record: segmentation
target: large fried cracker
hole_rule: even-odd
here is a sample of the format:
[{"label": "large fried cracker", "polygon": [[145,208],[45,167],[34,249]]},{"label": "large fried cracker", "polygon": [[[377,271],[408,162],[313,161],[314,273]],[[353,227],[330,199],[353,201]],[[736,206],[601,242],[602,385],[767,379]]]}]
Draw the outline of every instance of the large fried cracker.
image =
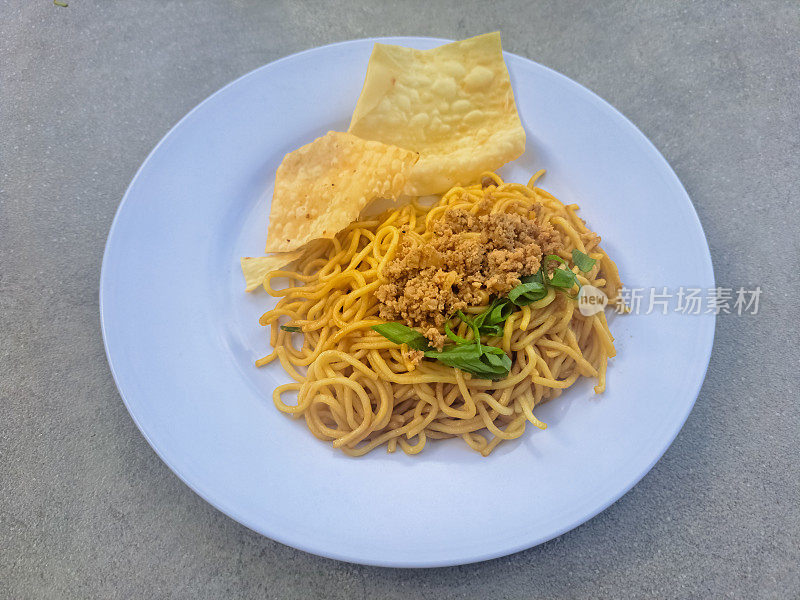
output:
[{"label": "large fried cracker", "polygon": [[484,171],[496,169],[521,155],[525,148],[525,133],[518,114],[508,73],[502,54],[500,34],[495,32],[425,50],[375,43],[368,67],[365,82],[348,130],[357,136],[420,152],[420,158],[412,170],[403,193],[416,196],[443,192],[455,185],[471,183]]}]

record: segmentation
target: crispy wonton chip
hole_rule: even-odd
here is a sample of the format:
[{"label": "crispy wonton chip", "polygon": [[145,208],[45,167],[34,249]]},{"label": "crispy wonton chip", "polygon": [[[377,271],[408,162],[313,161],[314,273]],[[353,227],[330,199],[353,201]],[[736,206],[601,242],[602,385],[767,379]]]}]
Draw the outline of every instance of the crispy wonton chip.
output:
[{"label": "crispy wonton chip", "polygon": [[314,239],[331,238],[354,220],[365,206],[377,198],[396,199],[404,188],[409,171],[419,156],[415,152],[373,141],[368,141],[347,133],[330,132],[324,136],[286,155],[277,171],[266,246],[267,252],[284,252],[298,248]]},{"label": "crispy wonton chip", "polygon": [[525,133],[518,115],[508,72],[503,58],[499,31],[425,50],[390,45],[375,44],[368,66],[365,82],[348,130],[357,136],[420,152],[420,159],[412,170],[404,194],[419,196],[443,192],[454,185],[474,182],[483,171],[494,170],[521,155],[525,148]]},{"label": "crispy wonton chip", "polygon": [[241,257],[241,266],[245,279],[247,292],[251,292],[261,286],[264,280],[265,275],[272,271],[279,269],[288,265],[302,256],[307,248],[300,248],[290,252],[278,253],[263,257]]}]

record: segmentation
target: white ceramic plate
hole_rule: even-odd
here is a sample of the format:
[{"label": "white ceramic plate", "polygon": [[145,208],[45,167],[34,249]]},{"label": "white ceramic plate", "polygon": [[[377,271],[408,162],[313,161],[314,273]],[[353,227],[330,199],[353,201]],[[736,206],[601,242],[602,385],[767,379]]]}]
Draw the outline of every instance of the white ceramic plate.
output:
[{"label": "white ceramic plate", "polygon": [[[315,439],[302,423],[278,413],[271,401],[272,387],[287,380],[279,366],[257,370],[252,363],[268,351],[266,332],[256,321],[270,303],[265,293],[245,294],[238,257],[262,254],[275,170],[286,153],[331,130],[345,130],[361,87],[374,40],[358,40],[309,50],[265,66],[228,85],[195,108],[165,136],[138,171],[120,206],[107,241],[100,285],[101,318],[108,359],[121,396],[142,433],[168,466],[203,498],[239,522],[278,541],[317,554],[360,563],[394,566],[440,566],[483,560],[531,547],[583,523],[623,495],[653,466],[676,436],[692,407],[704,377],[712,345],[715,316],[647,315],[612,317],[619,355],[610,364],[606,394],[594,397],[589,380],[536,411],[549,429],[528,431],[521,440],[503,444],[489,458],[481,458],[458,439],[431,443],[415,457],[378,451],[356,460]],[[590,227],[602,235],[604,248],[615,258],[627,286],[714,287],[713,273],[706,240],[690,200],[667,162],[635,127],[602,99],[560,74],[516,55],[505,55],[528,138],[526,154],[500,172],[509,180],[524,182],[537,168],[549,169],[542,185],[566,203],[578,203]],[[447,41],[422,38],[380,40],[427,49]]]}]

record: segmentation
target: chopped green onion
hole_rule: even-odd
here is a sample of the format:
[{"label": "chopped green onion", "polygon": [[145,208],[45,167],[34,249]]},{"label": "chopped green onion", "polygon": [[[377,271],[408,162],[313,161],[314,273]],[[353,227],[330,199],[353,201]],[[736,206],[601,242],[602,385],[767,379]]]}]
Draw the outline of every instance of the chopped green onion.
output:
[{"label": "chopped green onion", "polygon": [[459,318],[471,326],[476,337],[472,340],[468,340],[453,333],[448,322],[445,326],[445,332],[455,343],[447,346],[440,352],[430,348],[427,339],[415,330],[400,323],[387,323],[371,326],[374,330],[391,341],[398,344],[406,344],[413,349],[425,351],[425,356],[483,379],[498,380],[507,376],[511,366],[511,360],[500,348],[482,345],[480,341],[480,332],[475,323],[460,312]]},{"label": "chopped green onion", "polygon": [[547,290],[544,284],[536,281],[532,281],[527,283],[522,283],[511,290],[508,295],[509,300],[517,306],[525,306],[542,299],[547,295]]},{"label": "chopped green onion", "polygon": [[555,269],[552,274],[547,283],[553,287],[568,290],[578,284],[576,276],[571,270],[563,269]]},{"label": "chopped green onion", "polygon": [[473,330],[473,339],[477,345],[479,350],[481,349],[480,336],[481,334],[479,328],[474,321],[465,316],[461,310],[457,311],[457,316],[466,324]]},{"label": "chopped green onion", "polygon": [[543,266],[543,274],[546,284],[567,291],[576,285],[580,288],[580,284],[574,272],[569,267],[568,263],[562,258],[556,255],[548,255],[543,259],[542,264],[545,265],[547,260],[553,260],[563,263],[568,268],[564,269],[558,268],[554,269],[552,275],[548,277],[545,266]]},{"label": "chopped green onion", "polygon": [[433,358],[446,365],[472,374],[483,379],[498,380],[507,376],[511,367],[511,360],[501,349],[491,346],[480,346],[476,343],[445,347],[441,353],[433,350],[425,352],[426,357]]},{"label": "chopped green onion", "polygon": [[445,323],[444,329],[445,327],[445,333],[449,339],[453,341],[457,344],[466,344],[471,343],[471,340],[466,339],[461,337],[454,333],[450,327],[449,320]]},{"label": "chopped green onion", "polygon": [[401,323],[390,322],[371,326],[372,329],[396,344],[406,344],[411,348],[417,350],[429,350],[429,345],[428,340],[419,332]]},{"label": "chopped green onion", "polygon": [[594,266],[597,260],[590,257],[577,249],[572,250],[572,255],[573,263],[583,272],[589,272]]}]

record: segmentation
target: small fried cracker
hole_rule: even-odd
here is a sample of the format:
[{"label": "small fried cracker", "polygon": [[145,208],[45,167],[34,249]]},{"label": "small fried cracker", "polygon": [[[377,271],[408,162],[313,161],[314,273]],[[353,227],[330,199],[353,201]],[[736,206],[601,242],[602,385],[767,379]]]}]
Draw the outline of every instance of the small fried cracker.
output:
[{"label": "small fried cracker", "polygon": [[396,199],[404,188],[409,171],[418,158],[418,153],[374,141],[365,140],[349,133],[329,132],[324,136],[286,155],[277,171],[270,216],[266,248],[266,252],[284,252],[298,248],[315,239],[332,237],[354,220],[365,206],[377,198]]},{"label": "small fried cracker", "polygon": [[256,289],[262,285],[265,277],[269,272],[279,269],[288,265],[302,256],[306,249],[300,248],[290,252],[278,253],[263,257],[242,257],[240,261],[246,284],[246,291],[250,292]]}]

